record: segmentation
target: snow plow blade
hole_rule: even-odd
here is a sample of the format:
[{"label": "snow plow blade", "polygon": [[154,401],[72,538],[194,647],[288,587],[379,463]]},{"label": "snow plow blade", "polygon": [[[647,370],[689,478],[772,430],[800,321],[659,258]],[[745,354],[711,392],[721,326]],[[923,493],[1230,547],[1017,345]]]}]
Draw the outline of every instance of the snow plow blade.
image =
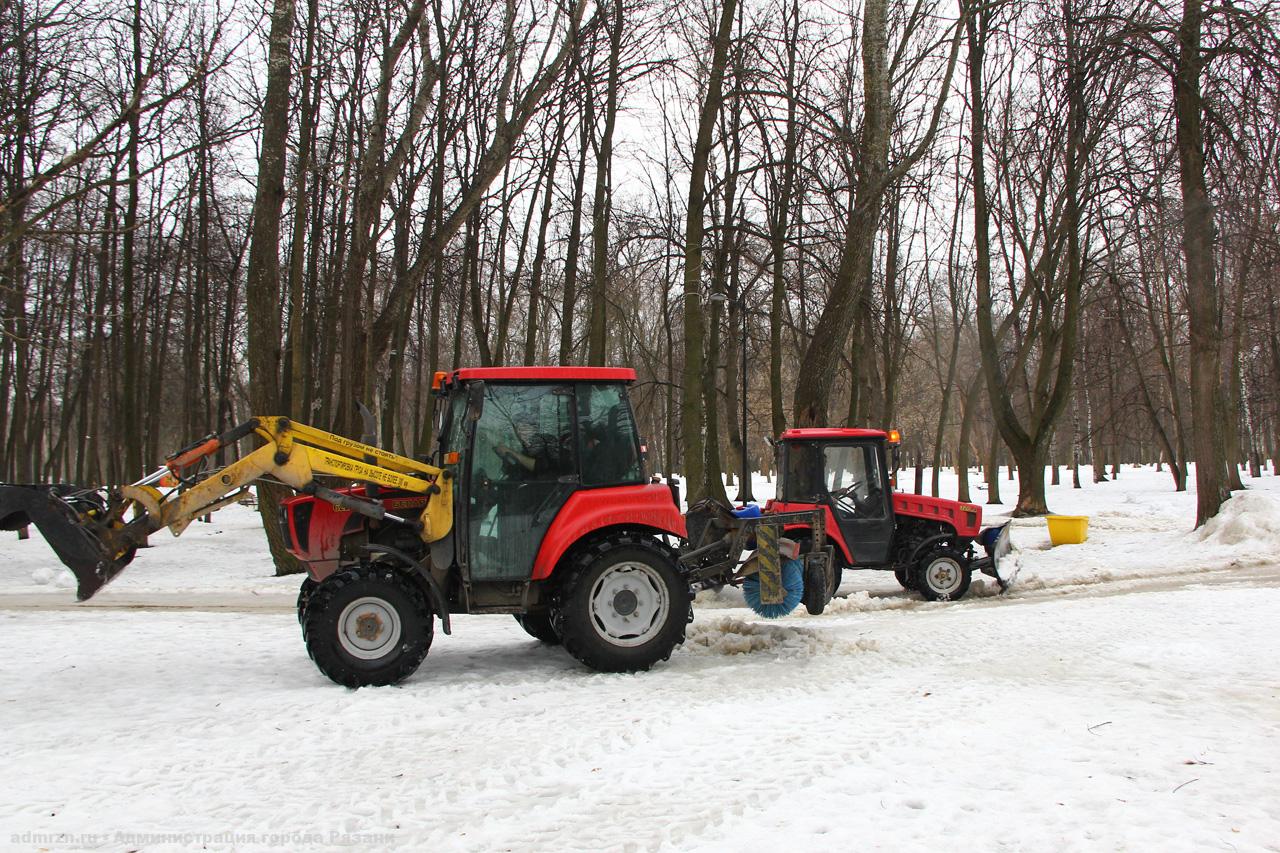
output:
[{"label": "snow plow blade", "polygon": [[50,485],[20,485],[0,484],[0,530],[19,531],[34,524],[63,564],[70,569],[78,581],[77,598],[81,601],[87,600],[128,565],[136,551],[135,543],[127,543],[125,531],[113,523],[106,500],[99,491],[66,484]]},{"label": "snow plow blade", "polygon": [[1007,590],[1017,574],[1017,566],[1011,571],[1001,571],[1001,563],[1011,550],[1010,533],[1010,525],[1007,521],[1004,525],[983,530],[979,536],[979,541],[987,552],[987,556],[975,560],[971,567],[996,579],[1002,590]]}]

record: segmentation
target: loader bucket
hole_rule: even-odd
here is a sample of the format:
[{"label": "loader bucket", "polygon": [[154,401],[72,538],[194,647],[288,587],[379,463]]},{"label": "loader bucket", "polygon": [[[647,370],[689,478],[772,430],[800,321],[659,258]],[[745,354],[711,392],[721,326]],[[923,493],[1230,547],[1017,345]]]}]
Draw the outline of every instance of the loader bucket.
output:
[{"label": "loader bucket", "polygon": [[136,549],[131,547],[123,549],[118,553],[101,538],[94,518],[105,516],[107,504],[98,492],[64,484],[54,485],[18,485],[0,484],[0,530],[19,530],[34,524],[62,562],[72,571],[78,582],[77,598],[82,601],[87,600],[116,575],[132,560]]}]

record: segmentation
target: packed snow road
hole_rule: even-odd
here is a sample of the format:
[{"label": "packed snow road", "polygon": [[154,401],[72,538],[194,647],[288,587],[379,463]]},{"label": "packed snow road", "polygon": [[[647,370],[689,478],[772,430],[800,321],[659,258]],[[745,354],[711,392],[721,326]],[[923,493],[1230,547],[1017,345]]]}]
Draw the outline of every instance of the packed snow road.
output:
[{"label": "packed snow road", "polygon": [[1042,521],[1017,522],[1014,536],[1022,571],[1009,596],[982,582],[962,603],[925,603],[883,575],[851,572],[827,613],[768,622],[745,609],[738,593],[702,594],[686,644],[650,674],[598,675],[531,639],[508,617],[456,617],[453,637],[438,636],[421,670],[401,687],[347,691],[323,679],[307,658],[292,610],[297,578],[271,579],[255,516],[234,507],[175,541],[163,538],[88,606],[71,604],[74,593],[41,542],[0,541],[0,639],[0,718],[7,772],[0,776],[0,849],[361,849],[526,850],[1027,849],[1280,850],[1280,632],[1274,628],[1280,601],[1280,504],[1267,494],[1276,478],[1259,480],[1206,531],[1189,533],[1191,496],[1173,494],[1165,477],[1147,469],[1078,493],[1051,491],[1051,506],[1092,515],[1087,544],[1049,550]]},{"label": "packed snow road", "polygon": [[6,612],[0,618],[10,654],[0,675],[0,722],[10,746],[0,791],[5,842],[54,849],[85,847],[162,849],[235,836],[243,849],[348,841],[362,846],[449,849],[709,849],[732,850],[978,847],[989,849],[1266,849],[1280,839],[1280,681],[1274,668],[1280,637],[1273,627],[1280,589],[1215,587],[991,608],[973,604],[759,622],[742,609],[703,613],[670,663],[642,676],[590,674],[558,650],[542,647],[506,618],[459,617],[454,638],[440,638],[420,673],[400,688],[349,692],[330,684],[307,661],[291,614],[146,612]]}]

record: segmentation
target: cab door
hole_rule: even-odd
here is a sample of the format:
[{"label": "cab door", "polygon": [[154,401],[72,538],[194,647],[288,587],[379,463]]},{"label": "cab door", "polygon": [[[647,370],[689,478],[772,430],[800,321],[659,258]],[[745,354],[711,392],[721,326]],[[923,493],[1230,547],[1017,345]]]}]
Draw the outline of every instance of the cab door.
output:
[{"label": "cab door", "polygon": [[875,439],[828,444],[823,447],[823,482],[831,511],[849,548],[855,563],[867,565],[883,564],[887,561],[893,537],[894,523],[891,507],[891,493],[880,444]]},{"label": "cab door", "polygon": [[467,566],[471,582],[524,580],[530,577],[534,558],[550,524],[569,497],[579,487],[574,394],[572,386],[505,384],[490,382],[485,386],[483,410],[476,424],[466,465],[468,481],[466,516]]}]

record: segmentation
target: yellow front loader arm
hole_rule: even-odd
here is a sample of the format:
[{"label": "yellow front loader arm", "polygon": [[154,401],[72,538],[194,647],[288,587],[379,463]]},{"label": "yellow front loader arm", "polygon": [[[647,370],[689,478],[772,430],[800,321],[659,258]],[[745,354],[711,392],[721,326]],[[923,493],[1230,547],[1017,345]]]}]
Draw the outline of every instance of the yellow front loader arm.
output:
[{"label": "yellow front loader arm", "polygon": [[[387,520],[412,526],[426,543],[440,540],[451,531],[453,520],[453,475],[450,471],[278,416],[253,418],[221,435],[210,436],[166,458],[164,466],[139,481],[112,492],[105,500],[89,489],[69,494],[64,487],[0,486],[0,520],[15,528],[34,522],[79,581],[78,598],[87,599],[125,567],[149,534],[167,526],[176,537],[195,519],[236,501],[254,481],[269,477],[302,492],[378,520]],[[360,482],[429,495],[428,502],[417,519],[392,515],[375,497],[360,498],[322,485],[317,477],[331,477],[345,483]],[[252,434],[259,436],[265,444],[228,465],[202,476],[201,467],[217,452]]]},{"label": "yellow front loader arm", "polygon": [[[261,447],[196,483],[165,493],[147,480],[121,489],[121,496],[142,506],[154,521],[153,531],[166,526],[177,536],[196,518],[235,500],[241,490],[260,478],[269,477],[302,491],[378,518],[387,518],[416,526],[424,542],[435,542],[451,532],[453,516],[452,472],[281,417],[256,417],[236,430],[248,427],[267,442]],[[315,482],[320,475],[431,495],[417,521],[387,514],[375,500],[365,500],[338,493]],[[238,439],[224,441],[222,437],[210,437],[168,459],[156,482],[164,482],[164,472],[179,478],[182,471]]]}]

